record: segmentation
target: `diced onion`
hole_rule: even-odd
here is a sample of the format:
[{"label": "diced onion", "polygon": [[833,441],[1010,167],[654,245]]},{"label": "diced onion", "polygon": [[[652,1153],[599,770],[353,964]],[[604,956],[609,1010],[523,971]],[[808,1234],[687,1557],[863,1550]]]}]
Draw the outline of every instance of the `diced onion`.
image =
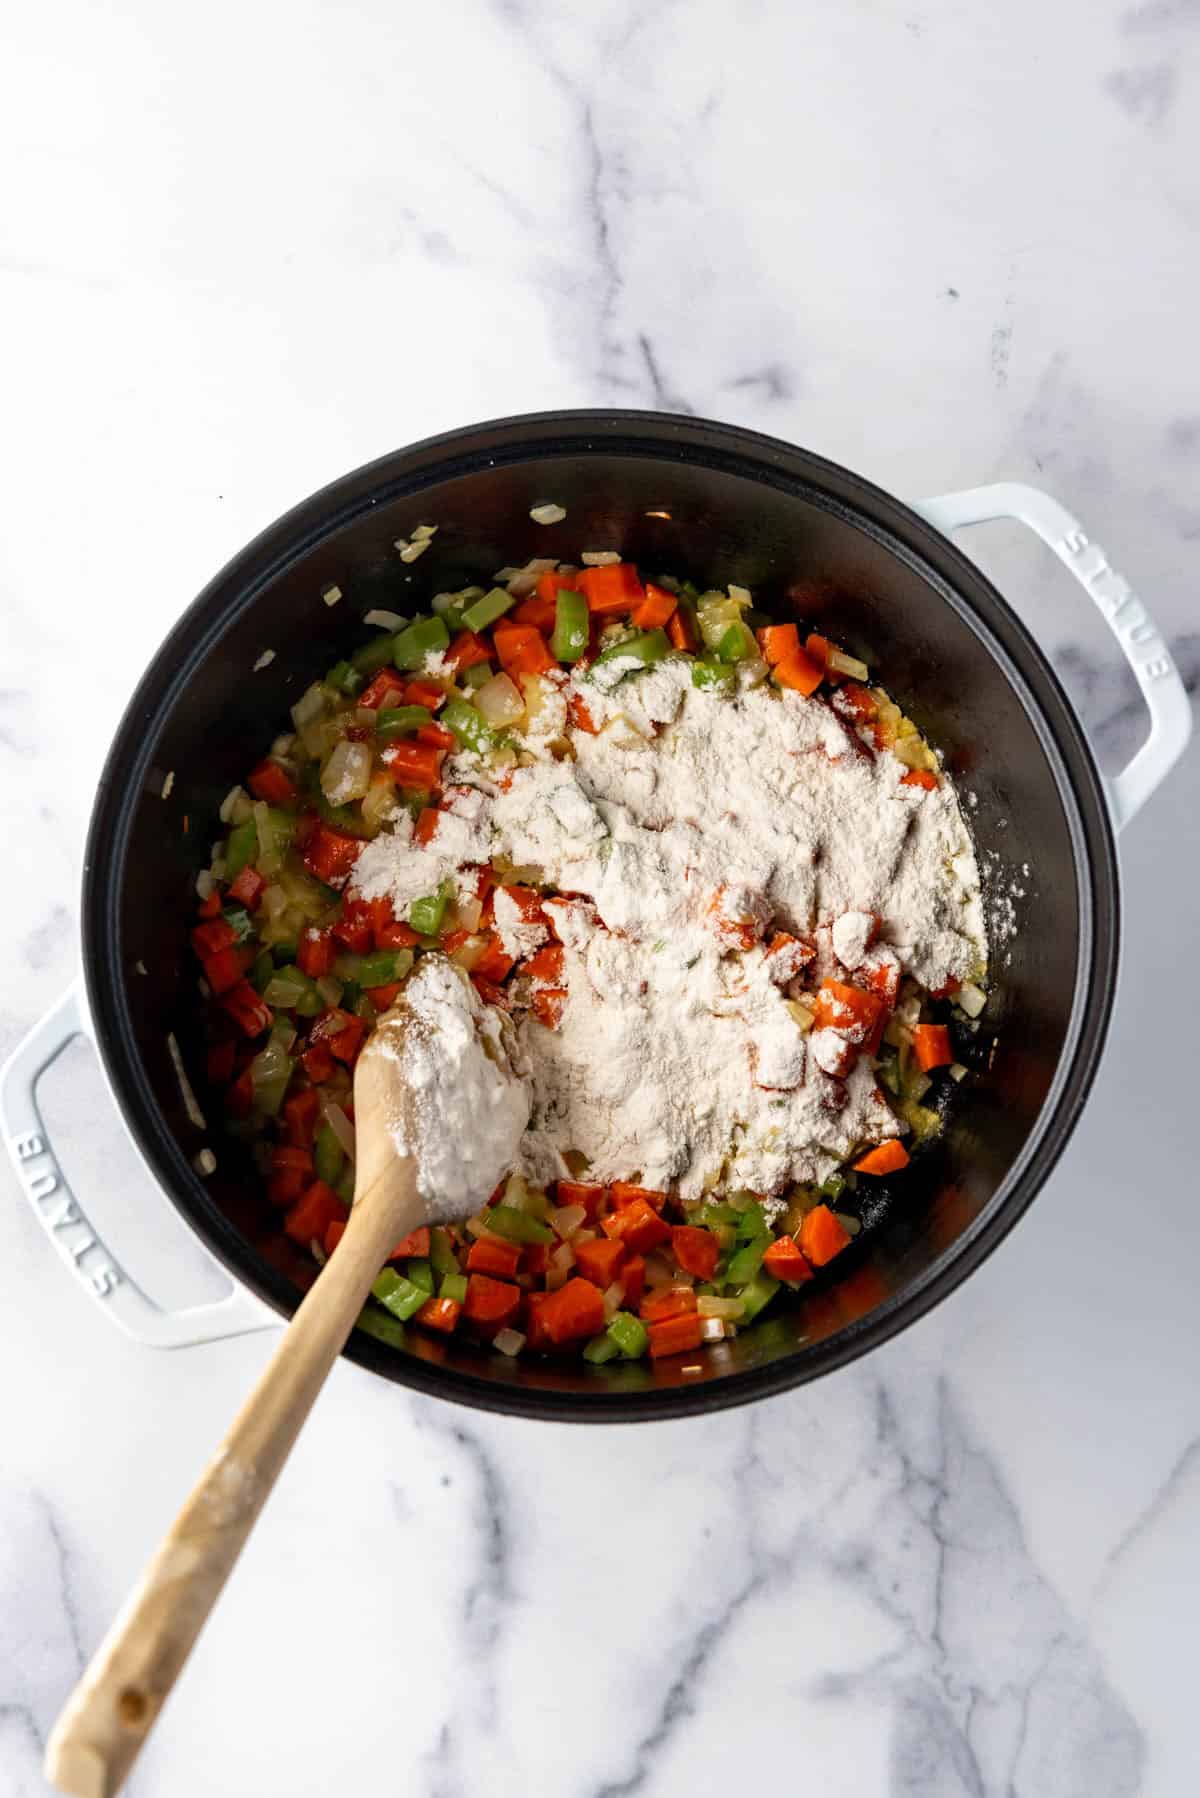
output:
[{"label": "diced onion", "polygon": [[167,1045],[186,1112],[190,1122],[199,1130],[207,1129],[205,1117],[198,1104],[183,1062],[177,1039],[173,1033],[167,1035]]},{"label": "diced onion", "polygon": [[784,1001],[785,1007],[801,1031],[805,1033],[811,1030],[814,1020],[814,1013],[803,1001],[790,999]]},{"label": "diced onion", "polygon": [[575,1257],[574,1250],[568,1242],[563,1242],[550,1254],[548,1264],[551,1269],[560,1269],[565,1273],[575,1266]]},{"label": "diced onion", "polygon": [[413,562],[421,556],[429,546],[430,540],[426,537],[406,541],[402,539],[397,540],[395,546],[399,553],[401,561],[407,564]]},{"label": "diced onion", "polygon": [[506,585],[508,591],[515,596],[522,597],[532,592],[540,574],[554,569],[556,565],[555,558],[535,558],[530,559],[522,568],[504,570],[505,579],[497,575],[497,583]]},{"label": "diced onion", "polygon": [[204,1147],[194,1156],[192,1164],[198,1174],[204,1177],[208,1177],[216,1170],[217,1162],[215,1155],[210,1148]]},{"label": "diced onion", "polygon": [[456,901],[455,907],[457,927],[472,932],[476,931],[481,921],[483,908],[482,902],[476,897],[466,897],[460,896]]},{"label": "diced onion", "polygon": [[195,878],[195,889],[198,897],[203,901],[210,897],[215,887],[215,882],[212,875],[208,869],[201,869]]},{"label": "diced onion", "polygon": [[235,806],[239,798],[244,795],[244,789],[239,785],[235,785],[226,795],[221,804],[219,811],[220,820],[227,824],[235,821],[233,815]]},{"label": "diced onion", "polygon": [[950,1065],[947,1071],[956,1082],[960,1082],[966,1077],[968,1070],[964,1065],[956,1062]]},{"label": "diced onion", "polygon": [[485,936],[472,934],[450,952],[449,960],[469,974],[487,954],[490,940]]},{"label": "diced onion", "polygon": [[583,1223],[586,1217],[585,1207],[578,1205],[569,1205],[550,1211],[547,1220],[556,1233],[562,1238],[566,1239],[571,1237],[576,1229]]},{"label": "diced onion", "polygon": [[291,708],[291,715],[295,726],[298,731],[322,716],[325,710],[326,702],[325,694],[321,683],[317,682],[312,684]]},{"label": "diced onion", "polygon": [[525,711],[525,702],[520,690],[506,673],[498,672],[479,688],[475,696],[475,705],[488,724],[494,728],[504,727],[522,716]]},{"label": "diced onion", "polygon": [[324,589],[321,596],[326,606],[331,607],[339,602],[343,596],[342,591],[337,585],[333,584]]},{"label": "diced onion", "polygon": [[705,1316],[700,1320],[701,1340],[705,1342],[715,1342],[723,1340],[725,1333],[725,1323],[720,1317],[712,1316]]},{"label": "diced onion", "polygon": [[364,824],[369,830],[377,830],[396,808],[395,789],[392,780],[381,772],[372,776],[362,803],[362,813]]},{"label": "diced onion", "polygon": [[382,630],[397,631],[404,627],[406,621],[403,616],[389,610],[379,609],[372,609],[365,614],[363,622],[368,625],[377,627]]},{"label": "diced onion", "polygon": [[985,1007],[987,1000],[986,993],[973,982],[964,982],[954,996],[955,1002],[971,1019],[979,1017]]},{"label": "diced onion", "polygon": [[851,1214],[841,1213],[834,1213],[836,1219],[850,1236],[857,1236],[860,1232],[862,1227],[861,1220]]},{"label": "diced onion", "polygon": [[546,1291],[553,1291],[557,1290],[566,1284],[569,1277],[569,1270],[561,1267],[548,1266],[545,1277]]},{"label": "diced onion", "polygon": [[321,1110],[324,1119],[336,1136],[343,1151],[350,1160],[355,1160],[356,1141],[354,1127],[342,1109],[335,1101],[323,1096],[321,1103]]},{"label": "diced onion", "polygon": [[510,1357],[518,1356],[526,1341],[525,1335],[519,1331],[506,1327],[497,1332],[493,1340],[493,1345],[498,1352]]},{"label": "diced onion", "polygon": [[474,1215],[466,1220],[464,1227],[468,1235],[475,1239],[481,1238],[489,1233],[486,1211]]},{"label": "diced onion", "polygon": [[830,647],[826,660],[827,668],[860,682],[867,680],[869,676],[868,665],[836,648]]},{"label": "diced onion", "polygon": [[161,796],[164,800],[168,798],[174,786],[175,780],[175,774],[173,770],[167,773],[163,780],[161,788]]},{"label": "diced onion", "polygon": [[318,978],[315,983],[317,990],[326,1006],[337,1006],[340,1002],[343,991],[342,983],[332,975],[325,975]]},{"label": "diced onion", "polygon": [[557,503],[543,503],[530,508],[530,516],[533,521],[541,525],[549,525],[561,522],[567,517],[566,509]]},{"label": "diced onion", "polygon": [[320,779],[321,789],[332,804],[339,805],[365,798],[370,785],[371,767],[371,751],[367,744],[343,738],[334,748],[321,772]]},{"label": "diced onion", "polygon": [[617,1279],[603,1292],[604,1313],[606,1320],[610,1319],[620,1310],[624,1300],[625,1290],[623,1283]]},{"label": "diced onion", "polygon": [[907,1096],[918,1102],[922,1100],[929,1090],[932,1083],[929,1075],[923,1072],[918,1072],[908,1083]]},{"label": "diced onion", "polygon": [[272,649],[268,648],[263,651],[254,662],[253,667],[253,672],[261,671],[270,665],[275,658],[276,652]]},{"label": "diced onion", "polygon": [[702,1317],[714,1317],[729,1321],[736,1321],[744,1315],[745,1306],[741,1299],[721,1297],[714,1295],[700,1295],[697,1299],[697,1312]]},{"label": "diced onion", "polygon": [[621,552],[609,550],[602,551],[583,551],[581,557],[581,562],[586,566],[603,566],[621,563]]},{"label": "diced onion", "polygon": [[585,1243],[597,1240],[599,1233],[595,1230],[586,1226],[576,1230],[571,1238],[572,1244],[577,1250],[579,1246]]},{"label": "diced onion", "polygon": [[210,870],[215,880],[219,882],[226,878],[227,869],[226,858],[222,855],[214,855],[210,865]]},{"label": "diced onion", "polygon": [[895,756],[906,767],[913,770],[928,769],[932,772],[931,763],[937,767],[931,754],[920,735],[913,734],[898,737],[892,748]]},{"label": "diced onion", "polygon": [[740,606],[750,606],[752,602],[752,595],[749,589],[743,586],[730,583],[727,588],[729,598],[736,601]]}]

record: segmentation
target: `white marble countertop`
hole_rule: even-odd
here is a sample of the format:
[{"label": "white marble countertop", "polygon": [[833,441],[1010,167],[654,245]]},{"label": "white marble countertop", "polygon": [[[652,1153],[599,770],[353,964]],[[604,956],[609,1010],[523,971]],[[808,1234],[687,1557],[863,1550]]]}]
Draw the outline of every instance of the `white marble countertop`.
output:
[{"label": "white marble countertop", "polygon": [[[207,576],[259,526],[328,477],[403,442],[471,419],[561,404],[661,405],[727,417],[806,443],[908,497],[1007,476],[1041,482],[1082,516],[1151,603],[1195,682],[1200,402],[1191,304],[1200,272],[1200,14],[1190,0],[754,4],[449,0],[420,12],[377,4],[97,8],[70,0],[5,16],[0,156],[7,173],[0,269],[4,348],[0,828],[6,848],[1,1054],[72,978],[82,831],[107,737],[149,652]],[[136,1798],[238,1798],[373,1790],[404,1797],[684,1798],[756,1781],[791,1792],[965,1798],[1183,1798],[1200,1784],[1192,1669],[1200,1491],[1194,1046],[1198,770],[1196,750],[1122,842],[1128,938],[1118,1013],[1101,1076],[1071,1147],[1030,1215],[967,1287],[898,1342],[817,1387],[707,1421],[593,1432],[489,1418],[410,1396],[340,1366],[129,1788]],[[269,1335],[162,1355],[120,1338],[67,1277],[4,1168],[0,1306],[6,1397],[0,1477],[0,1794],[40,1794],[39,1749],[56,1708],[270,1347]],[[990,527],[971,543],[1052,652],[1106,757],[1126,754],[1141,715],[1112,643],[1061,570],[1014,528]],[[201,1277],[113,1121],[85,1049],[45,1084],[88,1204],[123,1206],[181,1293]]]}]

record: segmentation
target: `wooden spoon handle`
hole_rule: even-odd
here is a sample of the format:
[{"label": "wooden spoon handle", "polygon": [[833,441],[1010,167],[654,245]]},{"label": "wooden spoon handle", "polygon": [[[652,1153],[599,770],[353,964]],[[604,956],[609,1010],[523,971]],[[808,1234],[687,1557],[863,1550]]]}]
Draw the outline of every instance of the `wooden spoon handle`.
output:
[{"label": "wooden spoon handle", "polygon": [[[50,1736],[45,1757],[46,1777],[61,1790],[82,1798],[108,1798],[119,1790],[225,1583],[325,1379],[346,1340],[373,1281],[395,1243],[421,1219],[410,1163],[396,1160],[393,1181],[372,1183],[353,1209],[343,1240],[302,1302],[270,1362],[69,1699]],[[396,1182],[408,1187],[410,1203],[397,1205]]]}]

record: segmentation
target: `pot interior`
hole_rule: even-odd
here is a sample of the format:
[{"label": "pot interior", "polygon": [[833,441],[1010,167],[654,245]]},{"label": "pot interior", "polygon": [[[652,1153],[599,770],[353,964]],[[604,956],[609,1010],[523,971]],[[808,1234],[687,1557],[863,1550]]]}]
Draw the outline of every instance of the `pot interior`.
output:
[{"label": "pot interior", "polygon": [[[741,582],[766,610],[799,614],[868,659],[897,701],[943,751],[968,800],[993,933],[993,993],[945,1136],[880,1198],[874,1221],[832,1270],[715,1353],[653,1367],[515,1363],[487,1350],[394,1326],[404,1346],[355,1332],[348,1352],[381,1372],[473,1403],[559,1415],[654,1415],[731,1401],[810,1377],[897,1329],[963,1276],[1021,1213],[1061,1146],[1089,1084],[1111,998],[1115,927],[1112,849],[1092,762],[1055,680],[1008,609],[969,562],[904,508],[844,471],[800,451],[724,427],[639,414],[565,415],[486,426],[404,452],[346,478],[278,523],[223,572],[180,623],[144,680],[115,744],[95,814],[85,879],[85,948],[91,1001],[106,1065],[137,1140],[174,1200],[227,1265],[273,1303],[290,1310],[316,1269],[284,1236],[242,1149],[215,1129],[206,1138],[187,1121],[164,1043],[173,1029],[209,1119],[220,1118],[220,1099],[203,1091],[201,1009],[188,942],[195,874],[208,860],[222,797],[286,725],[289,705],[356,640],[355,622],[374,605],[398,610],[532,556],[615,546],[648,570],[688,574],[702,586]],[[431,549],[411,567],[400,563],[393,542],[421,521],[439,526]],[[531,522],[530,506],[550,499],[567,507],[567,521],[550,529]],[[217,1172],[203,1182],[190,1163],[206,1140],[217,1154]],[[334,582],[345,597],[330,608],[321,593]]]}]

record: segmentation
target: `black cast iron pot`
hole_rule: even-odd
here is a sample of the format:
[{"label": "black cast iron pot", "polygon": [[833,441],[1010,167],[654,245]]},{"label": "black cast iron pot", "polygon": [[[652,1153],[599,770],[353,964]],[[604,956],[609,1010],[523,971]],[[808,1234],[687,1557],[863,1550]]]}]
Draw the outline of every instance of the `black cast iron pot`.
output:
[{"label": "black cast iron pot", "polygon": [[[188,1068],[202,1069],[199,1003],[187,941],[197,869],[206,864],[221,798],[259,756],[300,691],[344,652],[364,611],[473,581],[529,556],[613,545],[645,567],[690,574],[704,585],[747,584],[765,609],[787,613],[802,582],[804,611],[850,647],[866,645],[893,695],[937,745],[976,801],[970,814],[988,895],[1016,900],[1016,928],[983,1020],[981,1069],[965,1082],[945,1137],[895,1187],[877,1222],[805,1296],[703,1357],[601,1368],[520,1360],[409,1330],[403,1348],[355,1330],[345,1353],[387,1378],[478,1407],[567,1420],[633,1420],[686,1414],[756,1398],[813,1378],[884,1342],[958,1285],[998,1243],[1035,1197],[1067,1141],[1094,1077],[1112,1006],[1119,939],[1114,825],[1146,796],[1187,741],[1187,709],[1176,673],[1146,614],[1065,512],[1029,488],[992,488],[910,509],[846,470],[784,443],[725,425],[653,413],[580,411],[508,419],[431,439],[341,478],[270,527],[213,580],[172,631],[138,687],[115,738],[96,799],[84,870],[82,915],[87,1014],[67,1003],[40,1026],[6,1070],[5,1124],[18,1171],[73,1268],[137,1335],[172,1343],[256,1326],[266,1305],[290,1315],[315,1267],[283,1237],[240,1150],[190,1121],[165,1043],[173,1033]],[[144,1158],[185,1220],[240,1284],[223,1310],[172,1320],[130,1281],[65,1188],[34,1104],[35,1075],[88,1016],[115,1097]],[[1151,704],[1153,734],[1141,756],[1107,792],[1076,719],[1043,655],[996,591],[942,530],[1000,514],[1023,517],[1058,551],[1110,617]],[[398,561],[393,542],[425,519],[439,524],[433,547],[411,570]],[[530,521],[530,507],[548,499],[567,507],[567,523],[548,529]],[[210,1140],[218,1168],[202,1179],[192,1160]],[[331,609],[321,593],[334,583],[346,597]],[[268,667],[251,671],[264,648],[276,651]]]}]

